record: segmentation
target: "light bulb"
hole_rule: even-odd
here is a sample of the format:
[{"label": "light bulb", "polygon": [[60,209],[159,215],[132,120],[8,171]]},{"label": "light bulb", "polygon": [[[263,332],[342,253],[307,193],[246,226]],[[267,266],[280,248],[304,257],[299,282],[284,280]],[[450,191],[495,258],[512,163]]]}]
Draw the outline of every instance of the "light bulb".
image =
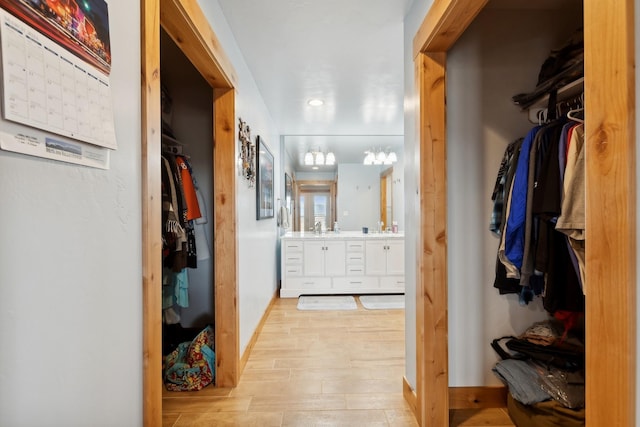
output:
[{"label": "light bulb", "polygon": [[325,158],[323,153],[321,152],[317,152],[316,155],[315,160],[315,164],[318,165],[323,165],[325,162]]},{"label": "light bulb", "polygon": [[304,164],[307,165],[313,165],[314,161],[313,159],[313,155],[311,152],[307,152],[305,155],[304,160]]},{"label": "light bulb", "polygon": [[363,162],[364,165],[372,165],[374,161],[375,157],[373,153],[368,151],[367,153],[366,151],[366,155]]},{"label": "light bulb", "polygon": [[325,163],[327,165],[334,165],[335,163],[335,156],[333,152],[329,152],[326,156]]}]

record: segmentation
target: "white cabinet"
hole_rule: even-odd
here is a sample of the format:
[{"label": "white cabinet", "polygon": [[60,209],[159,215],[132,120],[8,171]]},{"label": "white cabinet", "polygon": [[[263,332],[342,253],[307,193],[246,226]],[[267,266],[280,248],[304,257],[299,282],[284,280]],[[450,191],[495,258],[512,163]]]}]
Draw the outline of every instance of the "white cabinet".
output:
[{"label": "white cabinet", "polygon": [[281,251],[282,261],[282,275],[285,277],[298,277],[303,275],[303,241],[299,240],[288,240],[283,242]]},{"label": "white cabinet", "polygon": [[316,235],[310,235],[303,238],[283,238],[281,248],[281,267],[282,277],[280,297],[297,297],[303,294],[347,294],[404,293],[404,239],[400,237],[390,238],[353,236],[349,237],[343,235],[324,238]]},{"label": "white cabinet", "polygon": [[395,239],[379,239],[377,240],[370,240],[366,241],[366,266],[365,270],[367,275],[404,275],[404,241]]},{"label": "white cabinet", "polygon": [[303,270],[305,276],[344,276],[346,271],[345,246],[345,242],[340,240],[313,240],[309,241],[304,241],[304,255]]}]

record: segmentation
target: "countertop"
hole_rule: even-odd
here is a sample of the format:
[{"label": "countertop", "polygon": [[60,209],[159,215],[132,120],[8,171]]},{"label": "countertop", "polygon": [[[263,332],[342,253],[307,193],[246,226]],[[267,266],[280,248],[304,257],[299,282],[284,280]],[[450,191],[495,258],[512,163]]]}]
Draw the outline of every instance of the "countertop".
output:
[{"label": "countertop", "polygon": [[404,232],[394,233],[389,232],[375,233],[370,232],[365,234],[360,231],[341,231],[337,233],[330,231],[317,234],[311,231],[307,232],[288,232],[280,237],[283,239],[404,239]]}]

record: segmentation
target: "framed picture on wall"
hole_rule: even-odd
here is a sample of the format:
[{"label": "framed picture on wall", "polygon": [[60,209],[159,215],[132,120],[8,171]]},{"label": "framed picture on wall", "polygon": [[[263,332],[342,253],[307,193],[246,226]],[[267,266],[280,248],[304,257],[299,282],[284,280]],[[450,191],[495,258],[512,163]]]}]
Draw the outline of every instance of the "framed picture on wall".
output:
[{"label": "framed picture on wall", "polygon": [[257,135],[256,148],[257,146],[256,173],[257,178],[256,193],[257,220],[265,219],[274,217],[274,158],[272,154],[261,137]]}]

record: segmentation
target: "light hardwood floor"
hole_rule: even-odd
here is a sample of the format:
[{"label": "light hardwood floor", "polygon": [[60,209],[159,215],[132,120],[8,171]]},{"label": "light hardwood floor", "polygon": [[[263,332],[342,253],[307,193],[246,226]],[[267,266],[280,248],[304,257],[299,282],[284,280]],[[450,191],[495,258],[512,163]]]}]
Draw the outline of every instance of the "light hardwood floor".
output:
[{"label": "light hardwood floor", "polygon": [[[401,427],[418,425],[402,394],[402,381],[404,373],[404,310],[365,310],[358,301],[358,309],[346,311],[298,311],[296,298],[276,300],[251,353],[237,388],[231,389],[208,387],[200,392],[169,392],[165,390],[163,394],[163,426],[346,426],[386,426]],[[513,426],[503,409],[452,412],[451,426]]]}]

